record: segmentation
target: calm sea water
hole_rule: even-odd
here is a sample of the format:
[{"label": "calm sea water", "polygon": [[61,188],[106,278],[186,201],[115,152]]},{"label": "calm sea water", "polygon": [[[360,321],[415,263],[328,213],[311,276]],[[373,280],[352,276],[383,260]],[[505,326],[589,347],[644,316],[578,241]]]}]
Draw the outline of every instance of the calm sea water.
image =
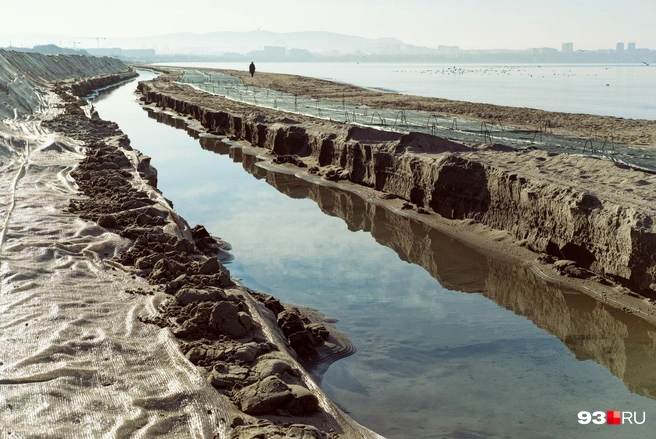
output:
[{"label": "calm sea water", "polygon": [[[358,349],[357,354],[331,365],[321,386],[358,421],[389,438],[624,438],[649,437],[656,421],[656,372],[656,330],[641,319],[601,304],[586,295],[547,284],[525,268],[490,259],[416,221],[393,214],[339,189],[312,184],[294,176],[269,171],[257,165],[258,159],[212,137],[191,138],[183,120],[148,113],[135,101],[134,81],[98,98],[94,103],[102,118],[115,121],[132,140],[132,146],[151,156],[159,172],[159,187],[191,225],[203,223],[211,233],[231,242],[235,258],[228,268],[248,287],[273,294],[286,302],[314,307],[339,320],[338,327],[349,336]],[[647,424],[622,426],[579,425],[576,414],[580,411],[620,410],[646,413]]]},{"label": "calm sea water", "polygon": [[[552,111],[606,115],[628,118],[656,120],[656,66],[614,64],[610,65],[573,65],[553,64],[537,65],[407,64],[373,63],[256,63],[258,71],[302,75],[407,94],[510,106],[534,108]],[[247,63],[172,63],[168,65],[247,70]]]}]

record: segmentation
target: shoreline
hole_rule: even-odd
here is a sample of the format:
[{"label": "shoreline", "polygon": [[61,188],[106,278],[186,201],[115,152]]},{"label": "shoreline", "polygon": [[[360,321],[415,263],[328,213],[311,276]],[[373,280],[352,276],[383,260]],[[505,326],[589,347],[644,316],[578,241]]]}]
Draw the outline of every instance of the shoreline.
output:
[{"label": "shoreline", "polygon": [[[120,299],[146,303],[129,310],[134,321],[125,323],[128,338],[137,327],[169,342],[163,349],[171,351],[185,373],[194,378],[198,387],[162,398],[161,391],[168,383],[126,409],[147,412],[154,410],[155,421],[131,421],[119,427],[123,433],[156,424],[152,432],[185,427],[187,420],[215,437],[252,437],[256,435],[304,435],[308,437],[380,437],[343,414],[325,395],[293,357],[308,339],[324,339],[325,333],[313,324],[326,320],[320,315],[305,321],[314,311],[292,306],[279,307],[272,301],[232,281],[218,254],[223,247],[201,227],[191,228],[156,188],[157,173],[146,157],[133,150],[126,135],[112,122],[103,121],[87,106],[79,106],[79,100],[69,99],[60,118],[45,123],[58,135],[67,135],[79,154],[86,153],[82,166],[72,165],[63,175],[70,188],[75,187],[74,176],[87,195],[76,192],[62,218],[82,222],[92,243],[77,253],[91,268],[72,272],[66,292],[75,292],[77,275],[96,283],[99,271],[114,276],[108,281]],[[215,124],[214,131],[220,128],[245,147],[270,160],[266,167],[301,176],[309,181],[343,187],[401,217],[408,216],[439,229],[480,250],[520,263],[551,277],[559,275],[555,265],[535,260],[536,253],[527,248],[527,242],[468,218],[444,218],[408,188],[398,184],[396,189],[409,190],[408,198],[379,190],[375,184],[365,185],[367,168],[356,153],[367,151],[385,160],[398,154],[394,138],[370,139],[370,132],[352,131],[347,134],[366,147],[339,153],[346,165],[326,165],[326,157],[294,154],[300,131],[293,128],[305,122],[275,119],[276,134],[258,147],[247,141],[250,114],[243,118],[233,115],[226,118],[228,125]],[[583,279],[562,276],[553,279],[600,296],[601,300],[654,322],[653,304],[618,284],[603,285],[598,282],[614,282],[602,277]],[[124,387],[130,378],[122,366],[97,365],[98,357],[78,371],[93,378],[94,386],[103,391]],[[63,350],[53,349],[54,355],[68,355],[68,347],[80,345],[77,356],[92,350],[103,356],[114,355],[104,338],[96,348],[94,337],[84,333],[82,339],[65,339]],[[485,145],[454,153],[465,158],[464,164],[475,163],[474,156],[491,157],[503,151],[487,151]],[[39,255],[39,263],[60,257],[58,246],[70,244],[59,241]],[[437,149],[419,156],[433,158],[459,146],[438,144]],[[34,289],[18,272],[10,289]],[[561,264],[563,275],[586,274],[581,266]],[[43,154],[54,154],[65,148],[61,142],[42,148]],[[527,160],[542,163],[553,157],[531,152]],[[110,287],[98,288],[89,287],[102,302]],[[34,383],[10,376],[4,385]],[[98,243],[101,232],[121,244]],[[430,146],[422,137],[410,149]],[[13,366],[12,359],[6,364],[0,361],[0,373]],[[134,384],[145,386],[152,378],[149,374]],[[360,171],[366,175],[358,182],[349,180]],[[56,421],[55,429],[66,429],[68,423]],[[258,129],[271,121],[256,118]],[[74,417],[70,417],[72,428],[82,428]],[[341,342],[345,353],[350,349],[347,338]],[[278,153],[266,143],[270,140],[277,143]],[[12,421],[20,429],[24,425],[16,421],[14,409]],[[63,100],[67,100],[65,87],[60,83]],[[200,120],[210,113],[197,111]],[[142,364],[151,369],[152,358]],[[308,337],[291,337],[302,332]],[[198,121],[186,121],[202,128]],[[322,129],[337,126],[325,123]],[[138,321],[155,324],[141,326]],[[47,255],[54,248],[55,257]],[[46,356],[37,361],[51,360]]]},{"label": "shoreline", "polygon": [[289,74],[257,73],[253,79],[245,71],[205,68],[193,68],[200,71],[215,71],[238,78],[245,84],[293,94],[310,96],[315,99],[329,99],[377,108],[385,108],[403,110],[416,110],[450,116],[457,116],[476,121],[498,123],[538,131],[545,131],[545,122],[554,134],[585,138],[596,138],[603,141],[607,136],[612,135],[615,142],[638,146],[656,147],[656,120],[634,119],[618,117],[550,111],[521,107],[513,107],[498,105],[383,92],[347,84]]},{"label": "shoreline", "polygon": [[[339,132],[341,124],[318,121],[294,113],[293,120],[285,122],[283,113],[233,102],[176,84],[166,85],[171,90],[162,94],[150,91],[152,86],[141,83],[140,88],[147,102],[155,102],[159,108],[170,108],[178,113],[202,121],[199,126],[211,133],[228,135],[244,141],[270,159],[283,164],[293,172],[303,174],[309,170],[316,177],[337,181],[342,185],[352,185],[356,192],[365,193],[368,199],[392,198],[384,201],[398,212],[412,215],[469,242],[480,249],[517,260],[535,267],[536,273],[558,281],[568,276],[566,283],[617,307],[636,313],[653,322],[653,305],[651,298],[637,295],[615,278],[604,276],[583,260],[576,261],[576,250],[563,258],[562,254],[542,255],[541,260],[535,261],[541,252],[551,253],[548,249],[551,241],[543,242],[542,250],[536,241],[517,238],[517,232],[495,230],[494,223],[485,224],[475,217],[462,217],[429,208],[426,202],[413,197],[410,188],[395,186],[404,193],[379,187],[366,174],[377,174],[377,168],[365,162],[357,166],[350,160],[358,160],[358,154],[379,154],[393,138],[366,140],[373,135],[370,130],[349,128],[349,138],[359,142],[353,146],[340,146],[333,141],[332,164],[323,159],[325,140],[320,153],[313,145],[329,135],[321,133]],[[476,163],[481,157],[497,159],[490,168],[484,164],[485,172],[507,180],[507,175],[520,169],[505,165],[498,160],[508,161],[511,152],[489,150],[483,145],[468,145],[469,149],[458,151],[458,146],[451,141],[441,146],[437,145],[426,151],[421,151],[411,144],[408,158],[398,159],[401,163],[417,161],[421,164],[444,155],[466,157],[464,163]],[[536,171],[530,179],[518,178],[521,185],[534,183],[544,162],[555,161],[556,171],[572,164],[571,156],[531,152],[519,156],[524,162],[537,160]],[[553,195],[555,180],[546,185],[538,181],[538,190],[547,191],[537,197]],[[575,158],[584,165],[598,168],[599,160]],[[567,190],[562,202],[569,203],[567,197],[576,196],[576,191]],[[352,175],[363,172],[366,176],[353,180]],[[342,167],[334,161],[341,153]],[[574,261],[553,264],[554,259]],[[610,166],[607,172],[623,172]],[[521,188],[512,190],[521,193],[527,191]],[[623,204],[622,199],[616,198],[615,203]],[[431,142],[422,138],[418,142]],[[361,153],[356,150],[365,146]],[[604,205],[606,200],[600,197]]]}]

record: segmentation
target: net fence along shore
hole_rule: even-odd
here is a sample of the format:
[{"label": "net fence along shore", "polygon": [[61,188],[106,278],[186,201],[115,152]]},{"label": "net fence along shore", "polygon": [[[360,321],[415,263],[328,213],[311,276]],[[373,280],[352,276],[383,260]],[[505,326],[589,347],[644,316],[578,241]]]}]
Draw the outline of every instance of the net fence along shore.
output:
[{"label": "net fence along shore", "polygon": [[614,142],[612,135],[600,138],[580,138],[555,135],[548,121],[543,122],[540,127],[532,130],[503,125],[501,121],[479,122],[420,111],[374,108],[349,102],[315,98],[246,85],[238,78],[217,72],[190,70],[184,70],[179,82],[190,85],[207,92],[252,105],[336,121],[403,133],[414,132],[421,132],[460,142],[483,142],[493,144],[499,143],[519,149],[532,149],[537,148],[548,152],[576,154],[610,160],[618,164],[656,174],[656,153],[646,148],[619,144]]}]

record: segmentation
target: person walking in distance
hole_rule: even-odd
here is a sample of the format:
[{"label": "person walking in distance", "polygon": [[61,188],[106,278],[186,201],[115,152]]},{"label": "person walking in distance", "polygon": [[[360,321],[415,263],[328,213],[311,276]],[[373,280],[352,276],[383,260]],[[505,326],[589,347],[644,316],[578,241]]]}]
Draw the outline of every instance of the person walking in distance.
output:
[{"label": "person walking in distance", "polygon": [[255,72],[255,67],[254,62],[251,62],[249,67],[249,71],[251,75],[251,77],[253,77]]}]

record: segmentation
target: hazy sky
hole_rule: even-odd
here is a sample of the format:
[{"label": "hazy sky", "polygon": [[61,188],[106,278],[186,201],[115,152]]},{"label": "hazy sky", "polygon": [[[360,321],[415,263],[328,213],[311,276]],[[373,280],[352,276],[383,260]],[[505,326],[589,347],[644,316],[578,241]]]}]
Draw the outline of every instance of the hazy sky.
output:
[{"label": "hazy sky", "polygon": [[[574,42],[577,49],[612,48],[617,41],[636,42],[637,47],[656,48],[656,0],[405,0],[401,1],[383,0],[196,0],[187,2],[178,0],[8,0],[2,2],[0,35],[32,32],[108,38],[100,44],[111,48],[111,38],[160,35],[167,33],[185,32],[204,33],[220,31],[249,31],[258,29],[285,32],[320,30],[372,38],[395,37],[407,43],[431,47],[441,44],[459,46],[463,48],[499,48],[560,47],[561,42]],[[80,39],[82,47],[96,47],[96,40]],[[0,40],[0,46],[9,44]]]}]

